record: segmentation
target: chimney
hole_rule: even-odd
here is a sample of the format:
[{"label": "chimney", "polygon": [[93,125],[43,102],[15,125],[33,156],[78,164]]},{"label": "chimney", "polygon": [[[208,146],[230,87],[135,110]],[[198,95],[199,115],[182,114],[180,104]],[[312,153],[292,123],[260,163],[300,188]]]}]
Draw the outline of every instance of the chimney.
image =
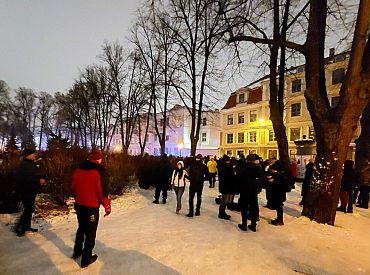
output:
[{"label": "chimney", "polygon": [[335,48],[330,48],[329,53],[329,57],[333,57],[335,54]]}]

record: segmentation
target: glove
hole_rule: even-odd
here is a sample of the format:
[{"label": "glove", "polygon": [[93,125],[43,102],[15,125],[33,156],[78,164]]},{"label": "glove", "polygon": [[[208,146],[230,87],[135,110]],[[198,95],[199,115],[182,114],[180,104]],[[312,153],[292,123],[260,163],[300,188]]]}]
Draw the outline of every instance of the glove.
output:
[{"label": "glove", "polygon": [[106,209],[105,207],[105,212],[104,217],[108,216],[111,212],[111,206],[109,205]]}]

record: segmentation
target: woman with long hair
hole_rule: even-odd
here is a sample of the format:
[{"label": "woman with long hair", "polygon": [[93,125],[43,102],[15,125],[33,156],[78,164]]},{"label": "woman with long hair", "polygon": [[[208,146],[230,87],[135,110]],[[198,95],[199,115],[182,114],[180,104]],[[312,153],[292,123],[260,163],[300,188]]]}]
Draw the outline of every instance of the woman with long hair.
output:
[{"label": "woman with long hair", "polygon": [[177,200],[176,214],[178,214],[181,209],[181,202],[182,196],[185,190],[186,183],[186,179],[188,178],[187,172],[184,168],[184,162],[182,161],[178,161],[176,167],[173,172],[171,180],[171,183],[175,192]]}]

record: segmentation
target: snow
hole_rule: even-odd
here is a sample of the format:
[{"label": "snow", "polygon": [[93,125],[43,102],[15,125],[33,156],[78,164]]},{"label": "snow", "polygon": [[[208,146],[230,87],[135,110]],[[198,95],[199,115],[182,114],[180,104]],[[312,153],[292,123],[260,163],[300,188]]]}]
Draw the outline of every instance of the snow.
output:
[{"label": "snow", "polygon": [[218,207],[213,200],[217,195],[217,189],[209,189],[207,183],[204,189],[201,216],[192,218],[186,218],[188,192],[183,195],[183,209],[178,216],[175,212],[175,198],[174,193],[169,192],[168,204],[152,205],[154,190],[134,190],[112,201],[112,214],[104,219],[102,208],[94,253],[99,255],[98,261],[83,270],[79,266],[79,262],[71,259],[72,251],[77,223],[74,213],[42,219],[38,218],[32,224],[40,229],[38,233],[27,233],[25,237],[19,238],[9,230],[17,215],[0,215],[0,274],[298,274],[370,274],[370,262],[368,256],[370,245],[370,211],[356,208],[353,214],[338,213],[335,227],[319,224],[300,216],[301,209],[298,205],[300,198],[300,186],[288,194],[288,199],[285,205],[285,226],[274,227],[268,223],[275,217],[275,212],[261,206],[265,204],[264,193],[260,193],[260,220],[256,233],[250,231],[242,232],[236,227],[240,220],[240,213],[227,211],[232,216],[230,221],[217,219]]}]

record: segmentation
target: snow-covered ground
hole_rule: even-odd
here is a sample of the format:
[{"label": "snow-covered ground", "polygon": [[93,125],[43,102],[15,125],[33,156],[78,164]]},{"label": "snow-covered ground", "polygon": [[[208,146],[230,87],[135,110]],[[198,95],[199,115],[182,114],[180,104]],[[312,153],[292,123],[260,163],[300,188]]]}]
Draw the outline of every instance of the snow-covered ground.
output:
[{"label": "snow-covered ground", "polygon": [[169,192],[168,204],[152,205],[154,190],[135,190],[113,201],[111,215],[105,218],[101,215],[94,252],[99,255],[98,261],[85,269],[81,269],[78,263],[71,258],[77,221],[74,214],[49,218],[33,224],[41,229],[38,233],[30,233],[20,239],[10,231],[11,224],[15,221],[16,215],[0,215],[0,274],[228,274],[370,274],[370,210],[354,208],[354,214],[337,213],[336,227],[318,224],[300,216],[301,208],[298,206],[300,187],[288,194],[288,199],[285,205],[285,226],[275,227],[269,224],[270,220],[275,217],[275,212],[262,207],[265,203],[264,194],[260,195],[260,220],[256,233],[239,231],[237,225],[240,221],[240,213],[228,211],[232,216],[230,221],[217,219],[218,207],[214,201],[218,191],[205,185],[201,213],[200,217],[186,218],[188,192],[183,195],[183,209],[179,216],[175,214],[174,193]]}]

